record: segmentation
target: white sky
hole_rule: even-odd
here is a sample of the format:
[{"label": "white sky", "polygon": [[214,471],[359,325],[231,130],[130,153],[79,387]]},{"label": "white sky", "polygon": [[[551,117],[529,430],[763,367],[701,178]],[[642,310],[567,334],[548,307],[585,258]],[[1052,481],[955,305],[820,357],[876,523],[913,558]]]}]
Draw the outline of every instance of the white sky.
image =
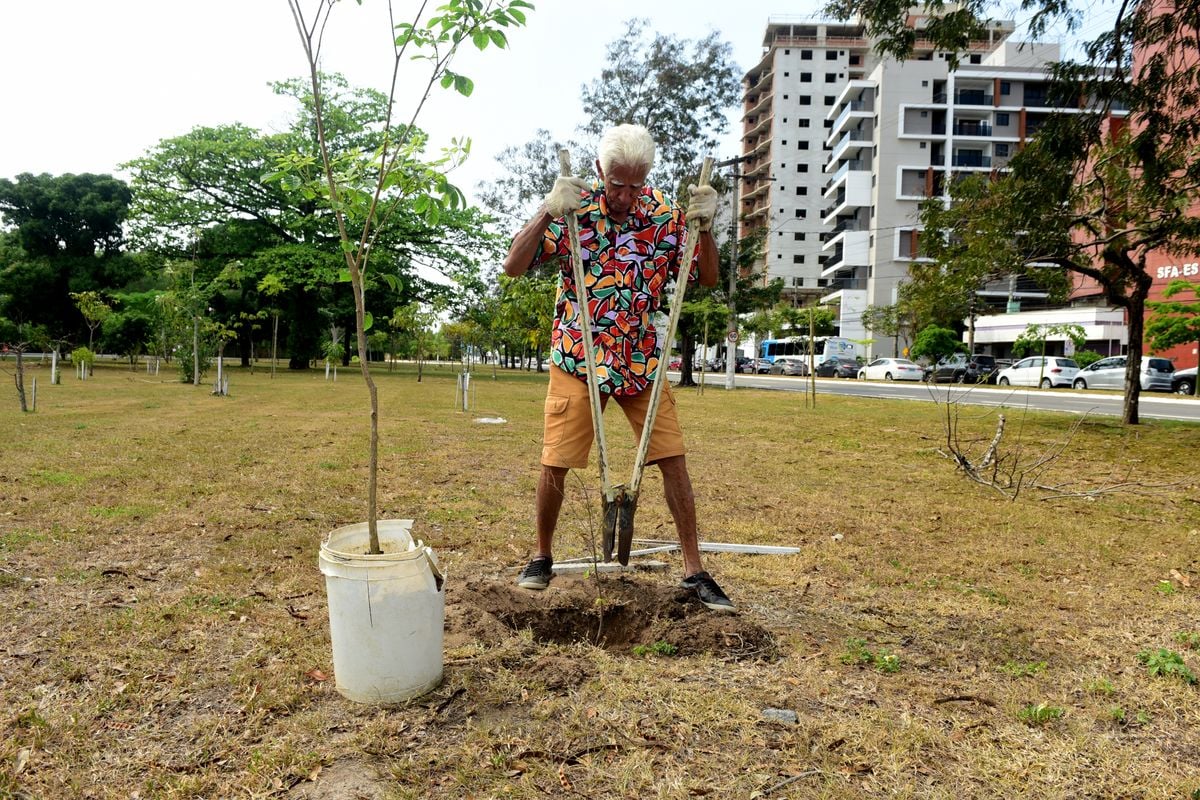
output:
[{"label": "white sky", "polygon": [[[285,0],[4,0],[0,5],[0,82],[5,121],[0,127],[0,177],[14,178],[18,173],[119,172],[118,164],[143,154],[159,140],[183,134],[195,126],[240,122],[267,131],[281,129],[292,107],[272,94],[268,82],[305,75],[304,56]],[[475,80],[474,94],[466,99],[438,88],[419,122],[440,146],[454,136],[469,136],[473,142],[471,159],[453,178],[468,194],[496,173],[494,157],[503,147],[525,143],[540,126],[566,139],[581,121],[579,87],[600,74],[606,45],[624,33],[631,18],[649,17],[653,28],[686,39],[699,39],[715,29],[734,47],[734,60],[743,72],[760,60],[762,36],[769,17],[801,18],[816,15],[820,0],[742,0],[732,3],[709,0],[606,0],[584,14],[585,4],[563,0],[535,0],[526,28],[511,30],[508,50],[465,48],[454,68]],[[326,35],[325,70],[343,72],[353,85],[386,89],[392,63],[386,14],[381,0],[364,0],[363,5],[343,1],[335,10]],[[738,152],[733,134],[714,155],[722,159]],[[416,2],[396,0],[398,18]],[[413,81],[421,74],[413,63],[405,74]]]},{"label": "white sky", "polygon": [[[120,173],[118,164],[141,155],[162,139],[184,134],[195,126],[239,122],[267,131],[282,129],[292,107],[272,94],[268,82],[305,75],[304,56],[285,0],[0,0],[0,88],[5,120],[0,126],[0,178],[27,172],[60,174],[70,172]],[[822,0],[602,0],[591,14],[573,0],[537,0],[527,27],[511,31],[509,50],[466,48],[454,68],[475,80],[474,95],[466,99],[438,88],[420,121],[438,147],[454,136],[469,136],[473,142],[472,158],[453,178],[470,196],[479,181],[496,177],[495,155],[506,146],[523,144],[539,126],[567,139],[581,121],[579,87],[600,75],[606,45],[623,34],[632,18],[649,17],[653,28],[686,39],[699,39],[715,29],[732,45],[734,60],[743,73],[762,57],[762,38],[768,18],[795,20],[816,17]],[[391,67],[388,24],[382,0],[344,1],[336,8],[326,36],[325,70],[343,72],[353,85],[386,89]],[[738,153],[735,110],[717,159]],[[398,18],[417,5],[413,0],[396,0]],[[412,82],[420,74],[415,63],[405,73]]]}]

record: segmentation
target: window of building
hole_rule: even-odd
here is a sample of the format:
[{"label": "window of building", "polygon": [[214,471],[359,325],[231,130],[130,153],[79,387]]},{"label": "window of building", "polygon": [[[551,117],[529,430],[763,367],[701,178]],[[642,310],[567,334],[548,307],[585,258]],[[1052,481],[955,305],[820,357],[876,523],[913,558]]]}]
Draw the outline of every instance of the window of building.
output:
[{"label": "window of building", "polygon": [[811,105],[811,96],[800,96],[799,101],[800,105],[804,106],[805,105]]},{"label": "window of building", "polygon": [[802,277],[792,277],[792,283],[793,287],[802,287],[804,280]]},{"label": "window of building", "polygon": [[996,114],[996,126],[1008,126],[1010,123],[1010,119],[1009,114],[1005,112],[1001,112]]},{"label": "window of building", "polygon": [[928,87],[930,81],[926,80],[922,80],[921,82],[921,86],[924,87]]},{"label": "window of building", "polygon": [[801,72],[800,75],[800,82],[811,82],[812,78],[812,72]]},{"label": "window of building", "polygon": [[837,77],[835,73],[825,73],[825,82],[829,83],[831,82],[835,82]]},{"label": "window of building", "polygon": [[777,254],[777,260],[782,260],[782,254]]},{"label": "window of building", "polygon": [[825,96],[824,101],[825,106],[832,106],[835,101],[835,96]]},{"label": "window of building", "polygon": [[798,186],[795,191],[796,195],[801,196],[806,196],[808,192],[807,186]]},{"label": "window of building", "polygon": [[783,74],[784,77],[788,77],[790,76],[790,72],[786,71]]},{"label": "window of building", "polygon": [[809,165],[806,163],[802,163],[797,165],[797,171],[803,173],[807,173],[809,170]]},{"label": "window of building", "polygon": [[981,54],[971,54],[969,60],[970,64],[974,64],[976,65],[981,64]]},{"label": "window of building", "polygon": [[1011,94],[1011,83],[1008,81],[1000,81],[1000,91],[1001,95],[1007,95]]},{"label": "window of building", "polygon": [[803,150],[808,150],[810,145],[809,141],[798,141],[798,149]]},{"label": "window of building", "polygon": [[790,55],[790,49],[785,49],[784,52],[785,55]]},{"label": "window of building", "polygon": [[805,233],[801,232],[795,232],[794,235],[794,241],[805,241]]},{"label": "window of building", "polygon": [[824,123],[824,127],[827,128],[831,129],[833,125],[833,120],[825,120]]},{"label": "window of building", "polygon": [[805,260],[805,256],[802,254],[793,255],[793,264],[803,264]]},{"label": "window of building", "polygon": [[838,56],[838,51],[830,50],[826,50],[826,60],[832,61],[837,60]]},{"label": "window of building", "polygon": [[927,110],[924,110],[920,111],[920,117],[923,118],[927,118],[928,116],[928,112]]},{"label": "window of building", "polygon": [[1009,154],[1009,145],[1006,143],[997,143],[995,146],[995,155],[999,157],[1007,157]]},{"label": "window of building", "polygon": [[922,140],[919,144],[919,148],[922,149],[926,149],[927,145],[927,142],[923,141]]},{"label": "window of building", "polygon": [[795,209],[795,217],[801,219],[805,219],[807,216],[807,211],[804,209]]},{"label": "window of building", "polygon": [[789,97],[789,95],[785,94],[783,96],[784,101],[785,99],[786,101]]},{"label": "window of building", "polygon": [[802,128],[806,128],[810,127],[810,120],[806,118],[802,118],[798,120],[798,126]]},{"label": "window of building", "polygon": [[812,60],[813,53],[812,50],[801,49],[800,54],[801,60]]}]

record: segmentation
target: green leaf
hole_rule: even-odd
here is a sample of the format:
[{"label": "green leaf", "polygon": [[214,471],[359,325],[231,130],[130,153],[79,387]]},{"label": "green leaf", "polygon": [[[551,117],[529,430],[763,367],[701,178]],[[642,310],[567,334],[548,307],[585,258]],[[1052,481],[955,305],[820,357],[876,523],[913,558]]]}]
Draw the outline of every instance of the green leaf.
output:
[{"label": "green leaf", "polygon": [[472,38],[475,45],[479,50],[483,50],[487,47],[489,40],[487,32],[482,30],[477,30],[472,34]]},{"label": "green leaf", "polygon": [[448,71],[442,76],[440,83],[442,88],[448,88],[456,82],[457,75]]},{"label": "green leaf", "polygon": [[463,96],[468,97],[472,94],[474,86],[473,81],[464,75],[456,75],[454,78],[455,89]]},{"label": "green leaf", "polygon": [[373,325],[374,320],[372,312],[366,311],[364,312],[363,327],[364,332],[370,331]]},{"label": "green leaf", "polygon": [[381,276],[385,282],[392,291],[398,293],[402,291],[404,284],[398,276],[394,274],[385,274]]},{"label": "green leaf", "polygon": [[338,275],[338,279],[337,279],[339,283],[349,283],[353,280],[349,269],[347,268],[341,270]]},{"label": "green leaf", "polygon": [[523,25],[526,23],[526,17],[524,13],[513,8],[510,8],[508,13],[511,18],[515,20],[518,24]]},{"label": "green leaf", "polygon": [[506,47],[508,43],[506,37],[503,32],[497,29],[492,29],[488,32],[492,42],[498,47],[502,49]]}]

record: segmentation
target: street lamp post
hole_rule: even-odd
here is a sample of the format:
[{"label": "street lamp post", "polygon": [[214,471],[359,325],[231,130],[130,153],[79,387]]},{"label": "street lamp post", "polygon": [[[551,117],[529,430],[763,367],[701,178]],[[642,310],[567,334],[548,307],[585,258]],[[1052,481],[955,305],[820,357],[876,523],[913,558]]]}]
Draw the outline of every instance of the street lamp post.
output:
[{"label": "street lamp post", "polygon": [[738,339],[738,322],[736,310],[736,287],[738,272],[739,233],[738,229],[740,202],[740,182],[741,174],[737,166],[749,159],[749,154],[717,162],[716,167],[732,166],[731,176],[732,180],[732,198],[730,264],[727,299],[729,315],[726,335],[725,388],[729,390],[735,389],[736,361],[736,346]]}]

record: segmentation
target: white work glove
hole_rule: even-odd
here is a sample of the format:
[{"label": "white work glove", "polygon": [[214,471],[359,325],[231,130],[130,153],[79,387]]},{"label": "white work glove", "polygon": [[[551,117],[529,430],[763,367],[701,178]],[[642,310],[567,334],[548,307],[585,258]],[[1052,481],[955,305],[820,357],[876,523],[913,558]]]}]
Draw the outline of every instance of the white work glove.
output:
[{"label": "white work glove", "polygon": [[552,189],[544,198],[544,205],[549,214],[554,218],[562,217],[569,211],[577,211],[582,204],[582,193],[590,189],[590,185],[583,179],[573,176],[560,176],[556,180]]},{"label": "white work glove", "polygon": [[688,205],[686,216],[687,221],[698,223],[698,228],[701,232],[710,230],[717,208],[717,192],[710,186],[704,186],[692,185],[690,189],[690,201]]}]

